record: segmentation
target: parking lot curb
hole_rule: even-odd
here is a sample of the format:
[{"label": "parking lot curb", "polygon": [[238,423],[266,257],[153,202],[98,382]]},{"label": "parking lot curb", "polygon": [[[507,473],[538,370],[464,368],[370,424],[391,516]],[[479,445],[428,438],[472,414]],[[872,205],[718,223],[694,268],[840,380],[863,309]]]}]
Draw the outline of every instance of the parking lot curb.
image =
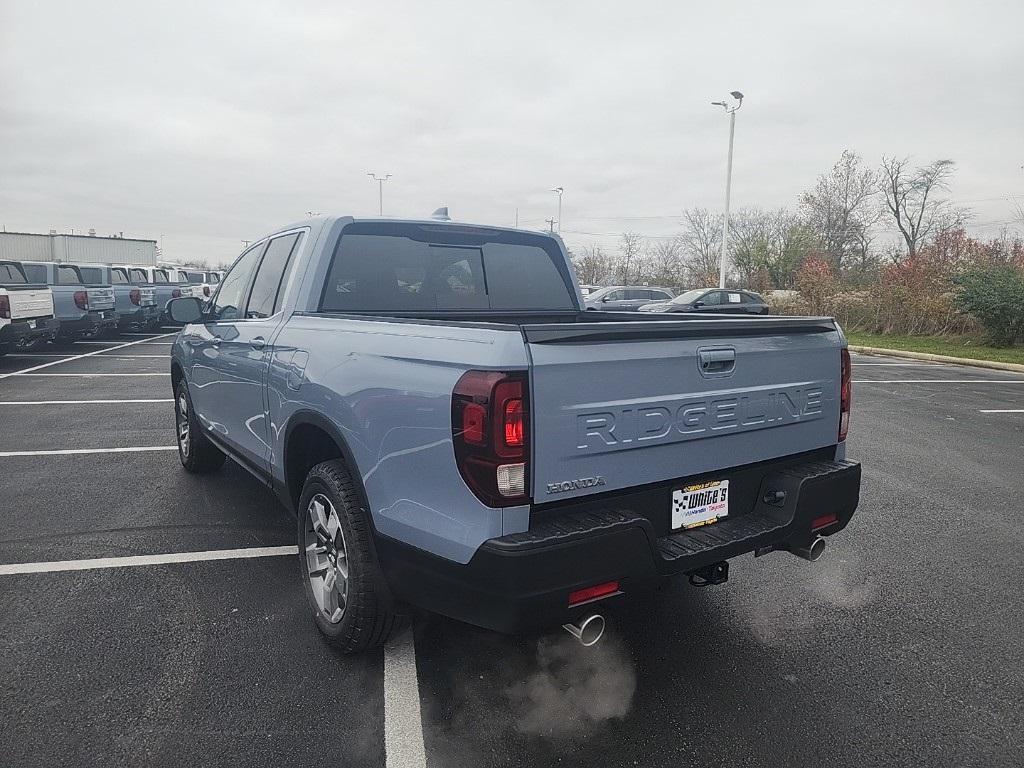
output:
[{"label": "parking lot curb", "polygon": [[907,351],[902,350],[851,345],[849,350],[863,354],[895,356],[934,362],[948,363],[1024,373],[1024,364],[1017,364],[933,354]]}]

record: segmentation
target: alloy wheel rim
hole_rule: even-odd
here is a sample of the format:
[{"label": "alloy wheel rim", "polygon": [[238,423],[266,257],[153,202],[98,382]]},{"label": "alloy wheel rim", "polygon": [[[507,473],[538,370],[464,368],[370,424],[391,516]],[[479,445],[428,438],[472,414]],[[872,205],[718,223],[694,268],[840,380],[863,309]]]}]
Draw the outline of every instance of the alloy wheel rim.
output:
[{"label": "alloy wheel rim", "polygon": [[183,392],[178,399],[178,411],[177,430],[179,446],[184,456],[188,458],[190,446],[190,430],[188,418],[188,402]]},{"label": "alloy wheel rim", "polygon": [[309,502],[306,512],[304,543],[307,572],[312,593],[322,616],[331,623],[339,623],[343,617],[347,603],[348,569],[347,551],[338,513],[331,501],[324,494],[315,494]]}]

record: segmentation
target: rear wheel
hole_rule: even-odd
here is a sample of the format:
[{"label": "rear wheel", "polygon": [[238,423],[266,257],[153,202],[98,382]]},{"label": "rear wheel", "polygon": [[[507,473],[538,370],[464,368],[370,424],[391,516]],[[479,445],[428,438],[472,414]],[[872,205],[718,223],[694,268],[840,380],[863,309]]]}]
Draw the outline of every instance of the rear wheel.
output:
[{"label": "rear wheel", "polygon": [[397,612],[388,592],[373,546],[371,529],[366,510],[362,508],[351,476],[342,460],[332,460],[314,466],[307,476],[300,499],[297,526],[300,572],[307,601],[317,627],[329,643],[346,653],[354,653],[382,645],[405,624],[405,616]]},{"label": "rear wheel", "polygon": [[186,381],[182,378],[176,390],[175,403],[176,430],[179,459],[186,470],[193,473],[203,474],[215,471],[223,465],[226,457],[204,434],[194,413]]}]

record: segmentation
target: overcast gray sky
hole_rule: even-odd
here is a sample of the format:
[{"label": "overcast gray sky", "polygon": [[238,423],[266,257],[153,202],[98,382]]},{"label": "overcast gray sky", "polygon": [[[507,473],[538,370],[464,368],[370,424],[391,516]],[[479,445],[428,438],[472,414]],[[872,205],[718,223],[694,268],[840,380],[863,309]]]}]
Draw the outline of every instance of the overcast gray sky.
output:
[{"label": "overcast gray sky", "polygon": [[680,210],[694,205],[722,208],[728,119],[708,103],[737,88],[748,95],[737,122],[734,206],[795,206],[798,195],[848,147],[875,163],[883,153],[958,161],[951,196],[973,208],[978,233],[993,234],[1013,216],[1007,196],[1024,194],[1024,2],[773,2],[383,3],[144,2],[0,0],[0,225],[19,231],[87,229],[163,239],[167,257],[227,261],[239,252],[242,242],[312,211],[376,215],[377,188],[366,172],[393,173],[385,188],[385,214],[423,216],[445,203],[459,220],[511,225],[518,206],[521,223],[540,229],[557,208],[551,186],[564,185],[563,235],[570,245],[612,244],[625,228],[656,236],[673,232]]}]

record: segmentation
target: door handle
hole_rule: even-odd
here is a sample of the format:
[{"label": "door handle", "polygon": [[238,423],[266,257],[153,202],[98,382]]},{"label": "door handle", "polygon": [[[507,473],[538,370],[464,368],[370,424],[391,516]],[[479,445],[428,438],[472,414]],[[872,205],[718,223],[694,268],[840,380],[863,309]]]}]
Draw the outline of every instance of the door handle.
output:
[{"label": "door handle", "polygon": [[264,337],[258,336],[251,339],[251,347],[255,350],[261,350],[265,347],[266,341]]}]

